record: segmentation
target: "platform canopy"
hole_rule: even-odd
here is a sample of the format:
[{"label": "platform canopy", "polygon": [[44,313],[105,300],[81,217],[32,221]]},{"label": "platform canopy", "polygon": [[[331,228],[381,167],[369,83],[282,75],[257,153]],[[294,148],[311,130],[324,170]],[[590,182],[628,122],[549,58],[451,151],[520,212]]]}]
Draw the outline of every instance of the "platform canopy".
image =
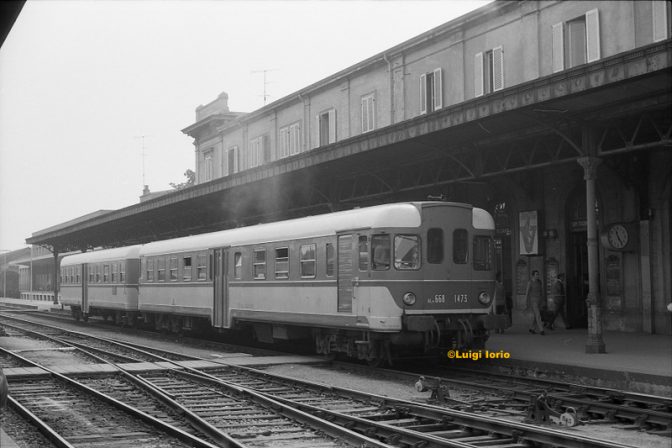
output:
[{"label": "platform canopy", "polygon": [[671,145],[672,67],[672,40],[664,41],[509,88],[361,135],[256,168],[180,190],[137,204],[38,232],[25,241],[29,244],[49,246],[60,252],[95,247],[108,247],[141,243],[385,202],[427,199],[438,192],[450,200],[461,202],[460,187],[471,182],[486,182],[498,176],[522,177],[530,170],[572,162],[585,155],[587,134],[591,135],[600,157],[615,170],[628,175],[628,158],[632,153]]}]

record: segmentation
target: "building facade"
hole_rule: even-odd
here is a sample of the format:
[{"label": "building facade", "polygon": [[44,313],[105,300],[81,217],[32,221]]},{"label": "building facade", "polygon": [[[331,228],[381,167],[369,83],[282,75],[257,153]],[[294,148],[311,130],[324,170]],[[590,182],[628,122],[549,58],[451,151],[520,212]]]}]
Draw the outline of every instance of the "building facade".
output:
[{"label": "building facade", "polygon": [[[670,40],[670,4],[664,1],[528,1],[493,3],[432,30],[248,114],[230,114],[224,96],[197,112],[196,122],[183,131],[195,138],[197,185],[334,145],[386,127],[399,127],[451,108],[527,86],[584,73],[581,69],[602,62],[601,68],[573,78],[577,84],[557,84],[577,91],[567,109],[534,110],[529,119],[545,123],[562,123],[561,115],[567,113],[584,98],[598,97],[604,78],[614,79],[635,68],[635,58]],[[501,270],[520,320],[525,304],[525,285],[532,269],[542,272],[547,291],[558,272],[567,274],[567,310],[572,326],[587,326],[592,283],[602,308],[602,319],[605,329],[671,334],[672,328],[666,306],[672,299],[670,213],[672,182],[670,140],[670,114],[653,101],[627,116],[626,108],[643,101],[633,89],[612,117],[587,114],[561,130],[547,124],[559,139],[540,139],[525,154],[528,159],[515,169],[502,169],[501,175],[483,176],[475,172],[473,185],[454,189],[451,198],[467,201],[488,209],[496,217]],[[641,72],[656,70],[656,61],[662,61],[669,79],[669,49],[662,59],[648,59]],[[562,146],[583,155],[570,163],[557,163]],[[547,152],[547,163],[532,163],[532,159]],[[659,103],[670,101],[668,85]],[[608,95],[598,100],[602,105],[611,101]],[[486,121],[479,125],[488,133]],[[581,84],[586,79],[596,87]],[[593,225],[599,234],[590,234]]]}]

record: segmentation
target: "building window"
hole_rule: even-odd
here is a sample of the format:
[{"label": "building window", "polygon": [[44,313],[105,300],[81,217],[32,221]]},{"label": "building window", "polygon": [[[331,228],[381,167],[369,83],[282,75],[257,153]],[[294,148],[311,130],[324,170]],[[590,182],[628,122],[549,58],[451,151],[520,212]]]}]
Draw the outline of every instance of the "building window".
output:
[{"label": "building window", "polygon": [[254,251],[254,256],[253,269],[254,279],[257,279],[261,280],[266,278],[266,249],[258,249]]},{"label": "building window", "polygon": [[286,126],[280,129],[280,137],[278,158],[282,158],[297,154],[301,152],[300,125],[299,123],[296,123]]},{"label": "building window", "polygon": [[281,248],[275,248],[275,279],[289,279],[289,248],[285,247]]},{"label": "building window", "polygon": [[242,255],[239,251],[234,254],[234,278],[237,279],[242,279]]},{"label": "building window", "polygon": [[431,112],[442,108],[442,100],[443,96],[442,91],[442,69],[438,68],[429,73],[425,73],[420,75],[421,112],[422,114]]},{"label": "building window", "polygon": [[372,248],[372,269],[377,271],[390,269],[391,261],[391,246],[390,235],[384,234],[386,235],[373,235],[371,244]]},{"label": "building window", "polygon": [[552,42],[553,52],[552,56],[553,72],[556,72],[600,59],[600,41],[599,18],[598,9],[593,9],[584,15],[568,21],[555,24],[552,28],[553,37]]},{"label": "building window", "polygon": [[332,243],[326,243],[326,276],[330,277],[334,276],[335,270],[335,259],[336,259],[334,247]]},{"label": "building window", "polygon": [[667,1],[657,0],[652,1],[653,21],[653,42],[656,42],[667,39],[668,35],[668,20]]},{"label": "building window", "polygon": [[236,173],[240,171],[240,151],[238,146],[232,146],[227,152],[227,175],[231,175]]},{"label": "building window", "polygon": [[316,274],[316,244],[310,244],[308,245],[302,245],[300,248],[300,269],[302,278],[315,278]]},{"label": "building window", "polygon": [[324,146],[336,142],[336,109],[331,109],[322,113],[317,116],[317,125],[318,137],[317,135],[318,146]]},{"label": "building window", "polygon": [[210,149],[204,152],[204,164],[203,177],[204,175],[203,181],[209,181],[214,178],[214,149]]},{"label": "building window", "polygon": [[440,228],[430,228],[427,233],[427,259],[428,263],[439,264],[443,262],[443,230]]},{"label": "building window", "polygon": [[205,254],[201,254],[197,255],[197,279],[200,280],[206,280],[207,276],[207,255]]},{"label": "building window", "polygon": [[375,129],[375,94],[369,94],[361,97],[361,111],[362,129],[362,133],[371,131]]},{"label": "building window", "polygon": [[270,151],[270,142],[267,136],[260,136],[250,141],[250,169],[264,164],[270,162],[271,158]]},{"label": "building window", "polygon": [[504,89],[503,68],[503,47],[500,46],[484,52],[480,52],[475,55],[475,96],[477,97]]},{"label": "building window", "polygon": [[466,264],[468,256],[468,233],[466,229],[456,229],[453,233],[453,262],[457,264]]},{"label": "building window", "polygon": [[191,281],[192,277],[192,256],[188,256],[183,258],[183,281]]},{"label": "building window", "polygon": [[396,235],[394,241],[394,251],[395,259],[394,264],[396,269],[401,270],[416,270],[420,268],[420,238],[416,235]]}]

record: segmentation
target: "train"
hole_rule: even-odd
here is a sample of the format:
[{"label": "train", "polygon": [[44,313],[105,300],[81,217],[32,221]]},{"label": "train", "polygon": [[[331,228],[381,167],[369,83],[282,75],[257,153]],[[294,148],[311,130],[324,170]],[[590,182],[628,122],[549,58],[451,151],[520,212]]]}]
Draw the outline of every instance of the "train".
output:
[{"label": "train", "polygon": [[75,319],[87,320],[89,316],[101,316],[123,325],[145,325],[166,331],[209,330],[220,332],[248,332],[255,340],[266,343],[309,341],[317,354],[345,356],[375,364],[385,363],[401,353],[432,353],[453,348],[483,348],[490,330],[504,327],[506,321],[494,313],[495,289],[494,219],[487,211],[467,204],[436,201],[423,201],[386,204],[158,241],[143,244],[81,253],[64,257],[60,265],[62,305],[68,305]]}]

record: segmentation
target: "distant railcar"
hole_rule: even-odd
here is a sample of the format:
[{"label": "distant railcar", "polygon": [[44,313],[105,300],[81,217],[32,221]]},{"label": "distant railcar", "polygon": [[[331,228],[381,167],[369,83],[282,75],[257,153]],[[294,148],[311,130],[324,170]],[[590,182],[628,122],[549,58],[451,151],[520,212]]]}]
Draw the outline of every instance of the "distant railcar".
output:
[{"label": "distant railcar", "polygon": [[502,326],[503,322],[492,315],[495,278],[494,269],[494,221],[486,211],[464,204],[440,202],[414,202],[389,204],[150,243],[139,248],[139,293],[137,311],[142,320],[159,328],[177,330],[205,327],[225,331],[250,329],[258,340],[266,342],[311,338],[319,354],[342,352],[351,357],[376,362],[390,358],[392,353],[405,350],[427,352],[435,349],[483,345],[490,329]]},{"label": "distant railcar", "polygon": [[61,263],[61,304],[70,306],[73,316],[78,320],[82,319],[87,320],[89,316],[99,315],[105,318],[111,317],[118,323],[132,324],[137,316],[138,306],[140,263],[139,258],[140,245],[89,252],[64,257]]}]

